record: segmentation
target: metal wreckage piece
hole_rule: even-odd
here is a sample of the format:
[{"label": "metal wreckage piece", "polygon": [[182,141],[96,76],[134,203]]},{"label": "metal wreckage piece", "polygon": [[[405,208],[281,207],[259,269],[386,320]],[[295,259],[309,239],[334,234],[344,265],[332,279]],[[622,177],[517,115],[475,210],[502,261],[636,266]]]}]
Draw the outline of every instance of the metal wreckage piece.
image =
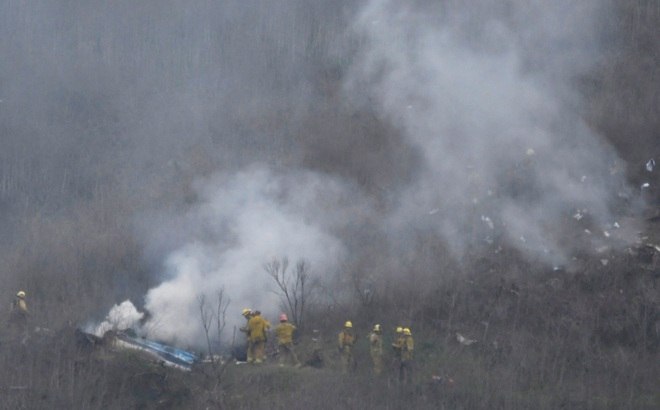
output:
[{"label": "metal wreckage piece", "polygon": [[134,337],[122,332],[117,332],[113,341],[113,345],[120,348],[124,348],[138,350],[146,353],[165,365],[186,371],[190,371],[195,363],[199,361],[199,357],[193,353],[154,341],[142,338]]}]

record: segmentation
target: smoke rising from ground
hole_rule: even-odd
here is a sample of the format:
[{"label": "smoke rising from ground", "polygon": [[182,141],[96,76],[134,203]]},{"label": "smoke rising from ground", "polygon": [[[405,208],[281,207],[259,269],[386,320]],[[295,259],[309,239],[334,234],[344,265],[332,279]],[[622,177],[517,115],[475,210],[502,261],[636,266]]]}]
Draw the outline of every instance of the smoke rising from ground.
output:
[{"label": "smoke rising from ground", "polygon": [[[168,279],[147,293],[145,307],[152,315],[149,321],[149,334],[153,337],[190,344],[203,340],[200,325],[198,296],[206,295],[207,300],[213,300],[218,291],[224,288],[235,303],[229,311],[228,321],[229,329],[234,325],[241,325],[240,310],[244,307],[261,310],[273,316],[279,309],[279,298],[273,291],[272,285],[264,270],[264,264],[275,258],[287,257],[294,262],[304,258],[319,275],[336,270],[344,257],[346,250],[339,239],[321,225],[333,211],[330,207],[332,194],[341,190],[331,178],[309,173],[278,175],[263,167],[254,167],[234,174],[220,175],[199,183],[199,205],[182,217],[190,233],[189,242],[169,255],[165,263]],[[330,203],[321,201],[325,197]]]},{"label": "smoke rising from ground", "polygon": [[112,306],[105,320],[95,327],[92,331],[92,333],[101,338],[107,331],[123,331],[129,329],[138,327],[140,321],[144,317],[144,313],[138,311],[131,301],[127,300],[120,304]]},{"label": "smoke rising from ground", "polygon": [[[419,240],[444,243],[459,262],[472,248],[496,248],[506,244],[550,265],[565,263],[578,250],[592,250],[608,241],[600,232],[614,225],[618,201],[631,197],[617,153],[585,122],[576,85],[600,58],[601,21],[609,12],[607,2],[415,1],[324,2],[204,1],[84,2],[10,1],[0,4],[0,84],[0,122],[3,134],[0,201],[4,226],[21,225],[11,216],[34,209],[37,215],[64,215],[62,219],[94,227],[77,233],[80,243],[95,243],[85,236],[110,231],[138,240],[148,274],[137,272],[120,289],[150,282],[142,306],[150,312],[147,329],[155,337],[189,343],[202,339],[197,297],[211,298],[223,287],[231,299],[229,326],[243,319],[237,313],[246,306],[274,315],[279,303],[262,265],[273,258],[307,259],[316,278],[362,272],[372,280],[406,281],[405,274],[423,268],[437,276],[442,253],[419,257]],[[73,264],[83,277],[99,267]],[[114,272],[108,281],[125,282]],[[579,223],[571,216],[586,215]],[[593,235],[582,234],[588,225]]]},{"label": "smoke rising from ground", "polygon": [[579,97],[573,90],[578,79],[593,62],[598,52],[598,18],[605,10],[601,2],[574,3],[570,2],[536,3],[510,2],[505,6],[486,1],[435,7],[387,1],[370,1],[359,14],[355,26],[364,39],[349,81],[348,94],[360,103],[375,105],[379,113],[401,129],[407,141],[424,153],[423,170],[416,182],[402,192],[398,208],[389,219],[393,229],[410,232],[419,229],[434,229],[461,256],[468,247],[491,241],[497,236],[534,257],[540,257],[548,263],[564,263],[575,250],[593,241],[597,245],[602,239],[586,238],[583,243],[568,242],[560,224],[577,209],[587,209],[596,225],[604,227],[614,222],[611,210],[621,195],[629,195],[622,174],[611,172],[620,162],[615,152],[582,119],[578,109]]}]

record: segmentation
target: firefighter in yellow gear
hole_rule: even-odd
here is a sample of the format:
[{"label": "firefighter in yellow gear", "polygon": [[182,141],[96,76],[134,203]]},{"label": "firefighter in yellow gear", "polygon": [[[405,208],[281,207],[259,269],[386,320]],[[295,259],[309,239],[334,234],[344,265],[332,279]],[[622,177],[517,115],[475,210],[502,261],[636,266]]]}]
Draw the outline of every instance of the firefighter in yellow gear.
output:
[{"label": "firefighter in yellow gear", "polygon": [[26,294],[24,290],[18,291],[14,300],[11,304],[11,308],[9,321],[10,327],[14,332],[14,334],[20,338],[22,343],[25,343],[28,337],[28,319],[30,314],[28,308],[26,300]]},{"label": "firefighter in yellow gear", "polygon": [[286,314],[282,313],[279,318],[280,324],[276,327],[275,331],[278,343],[279,366],[283,366],[287,362],[293,363],[297,367],[301,366],[293,348],[293,334],[296,330],[296,326],[288,322],[288,318]]},{"label": "firefighter in yellow gear", "polygon": [[242,315],[246,320],[246,324],[238,330],[246,334],[247,346],[246,352],[247,354],[247,363],[254,363],[254,357],[252,356],[252,352],[250,348],[250,334],[248,324],[253,312],[250,308],[244,308],[242,311]]},{"label": "firefighter in yellow gear", "polygon": [[254,363],[259,364],[263,362],[265,358],[265,344],[267,340],[267,333],[270,328],[270,323],[261,316],[261,312],[257,311],[253,312],[247,324],[248,334],[248,360],[250,363],[250,358],[254,358]]},{"label": "firefighter in yellow gear", "polygon": [[399,369],[399,380],[403,383],[410,383],[412,375],[413,365],[413,360],[414,342],[410,328],[404,328],[402,333],[401,344],[401,355]]},{"label": "firefighter in yellow gear", "polygon": [[375,375],[379,375],[382,373],[383,363],[382,335],[381,324],[375,324],[368,338],[370,346],[370,353],[372,360],[374,368],[373,369]]},{"label": "firefighter in yellow gear", "polygon": [[394,340],[392,344],[393,352],[394,354],[393,367],[398,374],[400,371],[401,365],[402,349],[405,339],[403,333],[403,327],[400,326],[396,328],[395,333]]},{"label": "firefighter in yellow gear", "polygon": [[338,336],[338,347],[341,357],[342,370],[345,374],[353,370],[355,366],[355,361],[353,355],[353,349],[356,339],[355,335],[353,331],[353,326],[351,321],[346,321],[343,329]]},{"label": "firefighter in yellow gear", "polygon": [[392,346],[394,353],[394,357],[396,366],[398,367],[401,357],[401,348],[403,340],[403,327],[396,327],[394,340]]}]

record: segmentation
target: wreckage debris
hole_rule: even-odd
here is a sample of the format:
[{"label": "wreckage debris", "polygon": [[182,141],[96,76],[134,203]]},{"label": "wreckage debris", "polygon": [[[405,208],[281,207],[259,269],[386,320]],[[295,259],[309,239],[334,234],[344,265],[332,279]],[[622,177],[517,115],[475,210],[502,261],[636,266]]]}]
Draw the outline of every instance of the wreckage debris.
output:
[{"label": "wreckage debris", "polygon": [[473,339],[469,339],[459,333],[456,333],[456,338],[458,342],[462,345],[467,346],[469,346],[477,342],[477,340]]},{"label": "wreckage debris", "polygon": [[491,219],[487,216],[482,215],[481,218],[482,221],[488,225],[488,226],[491,230],[494,229],[494,224]]},{"label": "wreckage debris", "polygon": [[201,360],[198,356],[190,352],[147,339],[135,337],[123,332],[117,332],[109,331],[101,338],[95,335],[78,330],[76,332],[76,339],[79,345],[94,346],[108,344],[118,348],[136,350],[145,353],[159,362],[167,366],[187,371],[191,370],[193,365]]},{"label": "wreckage debris", "polygon": [[650,159],[646,164],[645,166],[647,171],[650,172],[652,172],[656,164],[654,159]]}]

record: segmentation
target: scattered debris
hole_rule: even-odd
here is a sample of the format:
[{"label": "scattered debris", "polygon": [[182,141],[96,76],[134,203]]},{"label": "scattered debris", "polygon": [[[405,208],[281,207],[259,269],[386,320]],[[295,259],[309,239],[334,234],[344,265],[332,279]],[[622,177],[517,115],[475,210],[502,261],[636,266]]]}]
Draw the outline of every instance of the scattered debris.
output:
[{"label": "scattered debris", "polygon": [[450,387],[454,386],[454,382],[453,378],[447,376],[433,375],[431,377],[431,383],[433,384],[442,385],[446,385]]},{"label": "scattered debris", "polygon": [[526,152],[527,157],[528,156],[532,156],[536,154],[535,153],[534,149],[530,148],[528,148]]},{"label": "scattered debris", "polygon": [[482,215],[481,218],[482,221],[488,225],[488,226],[491,230],[494,229],[494,225],[491,219],[487,216]]},{"label": "scattered debris", "polygon": [[615,221],[613,225],[613,227],[619,229],[617,228],[621,228],[620,227],[619,223]]},{"label": "scattered debris", "polygon": [[587,176],[585,175],[582,176],[580,181],[583,183],[587,180]]},{"label": "scattered debris", "polygon": [[597,253],[603,253],[610,249],[609,248],[608,246],[602,246],[600,247],[595,249]]},{"label": "scattered debris", "polygon": [[580,220],[584,217],[584,215],[581,210],[578,210],[573,216],[573,218],[579,221]]},{"label": "scattered debris", "polygon": [[469,339],[465,337],[459,333],[456,333],[456,338],[458,342],[462,345],[467,346],[469,346],[477,342],[477,340],[471,339]]},{"label": "scattered debris", "polygon": [[643,183],[641,186],[642,191],[643,189],[647,189],[650,188],[650,183],[646,182],[647,183]]},{"label": "scattered debris", "polygon": [[610,237],[610,233],[607,231],[603,231],[603,235],[608,238]]},{"label": "scattered debris", "polygon": [[585,229],[584,232],[589,235],[593,234],[592,233],[589,229]]},{"label": "scattered debris", "polygon": [[652,172],[656,164],[654,159],[650,159],[646,164],[646,169],[648,172]]},{"label": "scattered debris", "polygon": [[600,261],[603,266],[607,266],[609,262],[609,260],[607,259],[601,259]]}]

